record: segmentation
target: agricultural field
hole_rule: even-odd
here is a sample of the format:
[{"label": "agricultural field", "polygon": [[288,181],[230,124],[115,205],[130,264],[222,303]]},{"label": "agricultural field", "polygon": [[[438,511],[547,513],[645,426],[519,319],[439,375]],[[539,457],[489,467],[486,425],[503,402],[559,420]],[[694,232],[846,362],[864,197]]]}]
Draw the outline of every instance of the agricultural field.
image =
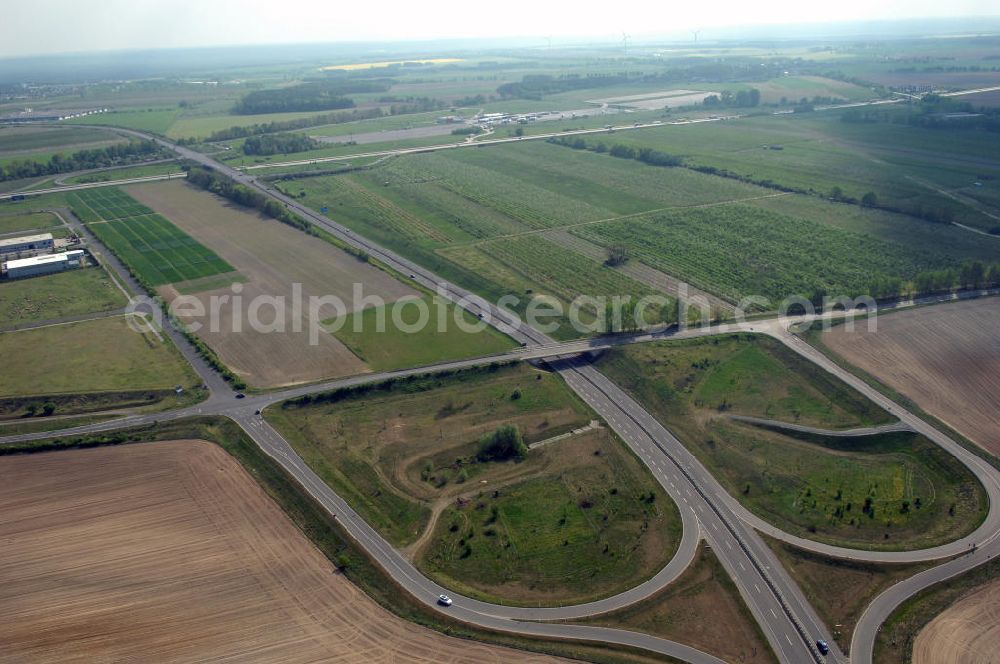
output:
[{"label": "agricultural field", "polygon": [[691,565],[678,579],[651,597],[626,608],[589,619],[587,624],[638,631],[687,644],[721,658],[725,661],[752,664],[769,663],[777,661],[768,643],[733,583],[711,549],[703,543],[699,548]]},{"label": "agricultural field", "polygon": [[53,127],[26,125],[22,126],[0,126],[0,157],[31,155],[31,153],[46,152],[56,149],[69,152],[81,149],[105,146],[126,140],[108,130],[52,126]]},{"label": "agricultural field", "polygon": [[836,186],[842,196],[858,200],[869,191],[876,193],[879,205],[897,209],[951,214],[955,220],[987,231],[997,220],[940,192],[968,187],[988,177],[987,188],[995,187],[992,179],[1000,176],[1000,163],[993,157],[1000,145],[989,132],[929,129],[884,123],[864,124],[841,122],[839,111],[812,114],[754,117],[703,124],[655,127],[605,136],[587,136],[584,143],[595,145],[600,142],[652,148],[684,158],[686,165],[722,169],[753,181],[774,184],[823,197],[830,196]]},{"label": "agricultural field", "polygon": [[[668,208],[707,205],[727,200],[744,200],[774,194],[758,187],[675,169],[659,169],[593,155],[581,155],[539,143],[402,157],[356,174],[300,179],[286,188],[316,209],[327,207],[331,217],[391,247],[488,296],[522,295],[522,309],[532,294],[546,295],[565,304],[578,295],[642,295],[661,290],[602,263],[604,259],[581,254],[558,236],[541,236],[551,230],[581,227]],[[562,330],[557,335],[570,336],[573,330]]]},{"label": "agricultural field", "polygon": [[869,332],[867,326],[857,326],[853,332],[845,326],[836,326],[824,332],[818,339],[820,344],[914,403],[993,455],[1000,455],[1000,351],[996,332],[1000,327],[1000,298],[987,298],[894,312],[879,316],[877,331]]},{"label": "agricultural field", "polygon": [[120,446],[0,457],[0,474],[11,479],[0,486],[0,497],[8,507],[0,518],[0,535],[6,543],[0,555],[6,578],[0,596],[9,613],[0,641],[5,659],[38,662],[149,660],[176,661],[310,662],[333,659],[348,663],[413,659],[469,664],[487,661],[547,664],[557,659],[443,636],[390,614],[356,587],[310,542],[240,464],[219,447],[205,441],[177,440]]},{"label": "agricultural field", "polygon": [[84,189],[72,196],[76,202],[73,209],[102,242],[127,264],[136,275],[153,287],[233,272],[233,268],[216,254],[179,229],[166,218],[137,202],[125,192],[115,188]]},{"label": "agricultural field", "polygon": [[[633,454],[571,393],[558,376],[520,364],[401,381],[382,387],[342,391],[287,403],[264,414],[282,432],[306,462],[377,530],[407,553],[423,571],[457,591],[508,603],[573,603],[611,594],[647,579],[668,562],[679,541],[679,516],[674,505]],[[516,426],[527,448],[522,459],[482,456],[481,439],[504,425]]]},{"label": "agricultural field", "polygon": [[[258,296],[285,298],[286,305],[280,315],[265,305],[257,318],[266,324],[259,330],[250,325],[249,310],[236,312],[232,306],[222,307],[217,332],[206,325],[198,333],[236,374],[257,387],[271,387],[365,372],[373,367],[400,366],[412,359],[430,362],[492,352],[509,347],[509,342],[491,329],[467,334],[451,323],[440,335],[424,329],[420,334],[407,334],[391,325],[382,334],[365,325],[354,335],[354,313],[361,308],[391,304],[423,294],[375,265],[361,260],[328,243],[178,181],[129,186],[128,193],[165,216],[200,243],[213,248],[224,261],[236,267],[242,280],[240,294],[247,305]],[[309,297],[334,296],[344,302],[347,321],[336,335],[320,330],[314,343],[310,340]],[[231,279],[222,284],[208,279],[165,286],[161,291],[169,301],[181,294],[194,294],[210,310],[210,297],[232,295]],[[294,319],[295,284],[299,284],[302,305],[298,329]],[[323,322],[339,315],[333,307],[323,307],[318,313]],[[271,332],[271,323],[280,320],[285,332]],[[368,302],[355,301],[355,288],[360,289],[361,297],[373,298]],[[454,309],[447,309],[451,321]],[[360,313],[364,319],[373,314]]]},{"label": "agricultural field", "polygon": [[179,113],[179,108],[163,107],[165,108],[146,108],[122,110],[76,118],[65,121],[67,124],[115,126],[162,135],[166,135],[176,120]]},{"label": "agricultural field", "polygon": [[29,279],[0,282],[0,329],[21,324],[118,309],[126,305],[127,298],[101,266],[89,266],[80,269],[35,277]]},{"label": "agricultural field", "polygon": [[973,531],[986,514],[986,493],[966,468],[937,446],[917,434],[885,432],[867,436],[840,437],[755,426],[733,417],[748,416],[827,429],[846,429],[890,423],[891,417],[865,398],[770,338],[744,334],[681,342],[662,342],[616,349],[599,360],[598,367],[641,402],[697,456],[729,492],[755,514],[788,532],[817,541],[858,548],[887,550],[916,549],[947,542]]},{"label": "agricultural field", "polygon": [[940,662],[969,661],[987,661],[995,655],[995,645],[1000,637],[1000,580],[994,580],[989,584],[972,592],[949,607],[920,631],[913,645],[913,664],[932,664]]},{"label": "agricultural field", "polygon": [[154,402],[173,398],[174,387],[179,384],[189,391],[201,383],[177,350],[158,330],[150,329],[148,323],[137,320],[130,322],[124,315],[92,320],[0,333],[0,350],[5,362],[4,380],[0,386],[0,416],[19,416],[28,401],[50,401],[56,404],[56,414],[68,414],[73,411],[92,410],[88,402],[100,402],[111,408],[118,402]]},{"label": "agricultural field", "polygon": [[20,232],[29,231],[45,232],[62,224],[57,216],[49,212],[28,212],[14,213],[0,212],[0,235],[14,235]]},{"label": "agricultural field", "polygon": [[[769,297],[772,308],[788,295],[810,295],[818,289],[847,294],[866,293],[875,278],[897,277],[905,281],[926,270],[947,268],[967,258],[993,259],[995,255],[980,237],[955,227],[931,223],[908,216],[779,191],[686,169],[654,167],[601,154],[535,143],[404,156],[360,172],[304,179],[284,188],[316,209],[327,207],[332,217],[486,296],[544,294],[564,304],[580,293],[596,295],[663,293],[662,283],[680,281],[734,303],[750,294]],[[633,266],[608,267],[601,265],[610,246],[626,246]],[[642,279],[642,270],[659,272],[663,279]],[[646,131],[614,134],[612,141]],[[690,127],[669,127],[662,131],[684,132]],[[564,325],[555,336],[573,336]]]}]

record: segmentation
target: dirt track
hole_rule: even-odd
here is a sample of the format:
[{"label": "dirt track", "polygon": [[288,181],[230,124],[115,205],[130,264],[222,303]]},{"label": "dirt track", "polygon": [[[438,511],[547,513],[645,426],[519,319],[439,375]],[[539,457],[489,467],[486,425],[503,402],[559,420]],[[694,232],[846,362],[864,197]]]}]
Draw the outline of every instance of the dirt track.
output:
[{"label": "dirt track", "polygon": [[[367,370],[367,366],[334,336],[321,332],[316,345],[309,344],[309,324],[304,319],[299,332],[293,326],[293,283],[301,284],[303,318],[308,316],[308,297],[334,295],[346,303],[348,312],[352,310],[354,282],[362,283],[364,295],[378,295],[388,303],[417,292],[380,270],[304,233],[232,205],[220,198],[178,181],[128,187],[130,195],[161,213],[189,234],[215,251],[248,280],[240,286],[244,305],[238,321],[239,332],[232,332],[237,315],[229,305],[222,307],[218,332],[210,331],[206,319],[199,334],[233,371],[255,386],[274,387],[360,373]],[[285,297],[285,331],[270,333],[252,330],[247,308],[257,295]],[[208,312],[211,295],[232,295],[233,291],[227,286],[197,293]],[[273,308],[264,305],[257,316],[266,325],[274,319]],[[326,308],[320,318],[334,318],[333,308]],[[166,288],[164,294],[170,300],[177,292]]]},{"label": "dirt track", "polygon": [[914,643],[912,664],[989,664],[997,661],[996,645],[1000,640],[1000,581],[995,581],[989,585],[979,589],[957,602],[923,628]]},{"label": "dirt track", "polygon": [[1000,298],[988,298],[897,312],[879,317],[877,331],[869,334],[863,323],[858,323],[854,332],[849,332],[844,324],[823,334],[824,343],[851,363],[870,373],[993,454],[1000,454],[1000,339],[996,332],[1000,327]]},{"label": "dirt track", "polygon": [[0,543],[0,601],[4,614],[4,629],[0,631],[0,662],[92,662],[96,661],[177,662],[233,661],[246,662],[556,662],[551,658],[449,638],[402,621],[381,608],[339,575],[234,460],[214,444],[198,441],[177,441],[0,458]]}]

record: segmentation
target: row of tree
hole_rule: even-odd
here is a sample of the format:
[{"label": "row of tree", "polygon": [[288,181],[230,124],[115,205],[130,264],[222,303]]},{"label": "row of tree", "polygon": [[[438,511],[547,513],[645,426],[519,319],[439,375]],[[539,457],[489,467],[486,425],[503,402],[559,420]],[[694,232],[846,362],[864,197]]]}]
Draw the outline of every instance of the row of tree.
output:
[{"label": "row of tree", "polygon": [[553,137],[548,139],[550,143],[578,150],[588,150],[598,153],[607,153],[611,156],[626,159],[633,159],[649,165],[668,167],[684,166],[684,161],[681,157],[647,147],[637,147],[625,144],[614,144],[609,147],[602,142],[592,144],[580,137]]},{"label": "row of tree", "polygon": [[233,201],[239,204],[256,210],[281,222],[313,235],[318,234],[310,223],[297,216],[276,200],[258,191],[237,183],[230,178],[215,171],[199,167],[191,167],[188,173],[187,181],[204,189]]},{"label": "row of tree", "polygon": [[68,155],[54,154],[46,161],[36,161],[25,159],[16,159],[0,166],[0,181],[60,174],[80,170],[131,164],[152,159],[161,156],[163,152],[155,142],[144,140],[137,140],[105,147],[83,150]]},{"label": "row of tree", "polygon": [[354,107],[354,101],[345,95],[360,93],[376,93],[388,91],[393,83],[392,79],[315,79],[291,86],[251,92],[238,101],[233,110],[238,114],[256,114],[286,112],[317,111],[350,108]]},{"label": "row of tree", "polygon": [[265,156],[277,154],[284,154],[308,151],[322,146],[319,141],[304,134],[294,133],[282,133],[280,134],[266,134],[248,137],[242,147],[244,154]]},{"label": "row of tree", "polygon": [[707,107],[731,107],[744,108],[757,107],[760,103],[760,91],[754,87],[749,89],[742,89],[735,92],[728,90],[724,90],[718,94],[714,95],[710,95],[704,99],[703,105]]},{"label": "row of tree", "polygon": [[[211,142],[231,140],[265,134],[282,132],[324,125],[336,124],[382,117],[384,112],[379,108],[370,108],[330,113],[290,120],[261,123],[244,126],[236,126],[214,132],[208,137],[207,141]],[[195,139],[188,139],[188,142],[195,142]]]},{"label": "row of tree", "polygon": [[977,260],[966,262],[956,268],[923,271],[916,274],[909,284],[899,277],[881,276],[875,277],[870,285],[868,294],[877,299],[894,299],[908,294],[919,295],[943,293],[958,289],[979,289],[1000,287],[1000,263],[989,264]]}]

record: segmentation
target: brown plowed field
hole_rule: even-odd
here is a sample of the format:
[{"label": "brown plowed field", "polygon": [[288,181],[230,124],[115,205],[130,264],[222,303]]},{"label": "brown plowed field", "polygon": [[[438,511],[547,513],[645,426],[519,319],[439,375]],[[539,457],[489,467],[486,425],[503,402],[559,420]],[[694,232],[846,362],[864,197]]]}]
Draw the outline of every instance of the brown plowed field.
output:
[{"label": "brown plowed field", "polygon": [[954,604],[924,627],[914,641],[912,664],[989,664],[997,661],[996,645],[1000,642],[1000,580],[990,584],[973,592]]},{"label": "brown plowed field", "polygon": [[0,661],[7,662],[300,662],[366,663],[371,662],[557,662],[552,658],[450,638],[408,623],[386,612],[340,575],[317,549],[312,546],[236,461],[215,445],[201,441],[174,441],[0,458],[0,543],[0,604],[3,608],[3,628],[0,632]]},{"label": "brown plowed field", "polygon": [[[177,180],[129,187],[127,193],[163,215],[233,265],[247,281],[241,284],[243,303],[238,333],[233,331],[234,307],[222,306],[217,331],[210,330],[206,322],[198,333],[230,368],[250,384],[260,387],[274,387],[366,372],[367,366],[332,334],[320,333],[316,346],[309,343],[309,323],[303,322],[298,332],[292,326],[293,283],[302,284],[303,316],[308,316],[308,297],[334,295],[342,299],[350,312],[354,282],[362,283],[364,295],[376,295],[389,302],[418,293],[379,269],[302,232],[229,203],[221,198]],[[284,333],[253,331],[247,319],[247,307],[256,296],[283,296],[286,300]],[[233,295],[229,284],[213,284],[215,289],[196,293],[208,312],[212,295]],[[275,320],[272,307],[263,306],[258,319],[266,325]],[[178,294],[172,286],[161,290],[168,300]],[[324,318],[333,318],[333,309],[324,309]]]},{"label": "brown plowed field", "polygon": [[993,454],[1000,454],[1000,334],[1000,298],[988,298],[931,306],[879,316],[876,331],[870,333],[862,322],[851,333],[843,324],[823,333],[822,340],[827,346],[852,364],[864,370],[916,403],[923,409]]}]

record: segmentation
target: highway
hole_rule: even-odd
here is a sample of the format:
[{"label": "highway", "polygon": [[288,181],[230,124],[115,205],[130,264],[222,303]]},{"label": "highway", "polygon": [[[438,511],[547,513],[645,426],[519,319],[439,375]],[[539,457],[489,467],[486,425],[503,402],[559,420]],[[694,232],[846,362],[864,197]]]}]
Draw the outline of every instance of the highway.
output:
[{"label": "highway", "polygon": [[[787,320],[767,320],[677,331],[665,330],[609,339],[597,339],[559,344],[481,298],[443,280],[413,262],[379,246],[259,182],[250,175],[219,163],[205,155],[129,129],[121,132],[152,139],[187,158],[213,168],[284,203],[290,209],[391,268],[451,300],[526,345],[521,349],[495,356],[325,382],[236,400],[227,385],[198,358],[178,333],[171,335],[211,389],[210,399],[195,406],[166,413],[138,416],[60,431],[2,438],[0,444],[106,431],[197,415],[217,414],[232,418],[340,521],[348,531],[397,582],[430,607],[482,627],[529,634],[593,640],[632,645],[695,662],[719,661],[686,646],[648,636],[619,630],[523,621],[577,618],[628,605],[670,583],[690,560],[699,537],[704,537],[732,577],[781,662],[847,661],[801,592],[754,530],[758,529],[808,549],[859,560],[929,560],[960,552],[964,545],[976,544],[977,552],[928,571],[920,580],[890,588],[864,616],[855,634],[859,648],[852,648],[857,662],[883,615],[915,588],[975,565],[998,548],[1000,484],[992,467],[840,367],[790,333]],[[255,412],[286,398],[392,377],[499,361],[511,361],[544,358],[635,452],[682,510],[684,534],[678,556],[648,582],[613,597],[575,607],[521,609],[487,604],[452,594],[456,602],[449,610],[434,606],[434,598],[443,590],[421,574],[314,475],[287,442]],[[731,331],[751,331],[769,334],[862,392],[911,427],[951,452],[976,473],[988,490],[992,505],[987,522],[967,539],[923,552],[872,552],[830,547],[783,533],[739,505],[667,429],[593,366],[568,356],[627,343],[642,343],[662,338],[690,338]],[[813,644],[821,637],[833,648],[828,658],[821,657]]]}]

